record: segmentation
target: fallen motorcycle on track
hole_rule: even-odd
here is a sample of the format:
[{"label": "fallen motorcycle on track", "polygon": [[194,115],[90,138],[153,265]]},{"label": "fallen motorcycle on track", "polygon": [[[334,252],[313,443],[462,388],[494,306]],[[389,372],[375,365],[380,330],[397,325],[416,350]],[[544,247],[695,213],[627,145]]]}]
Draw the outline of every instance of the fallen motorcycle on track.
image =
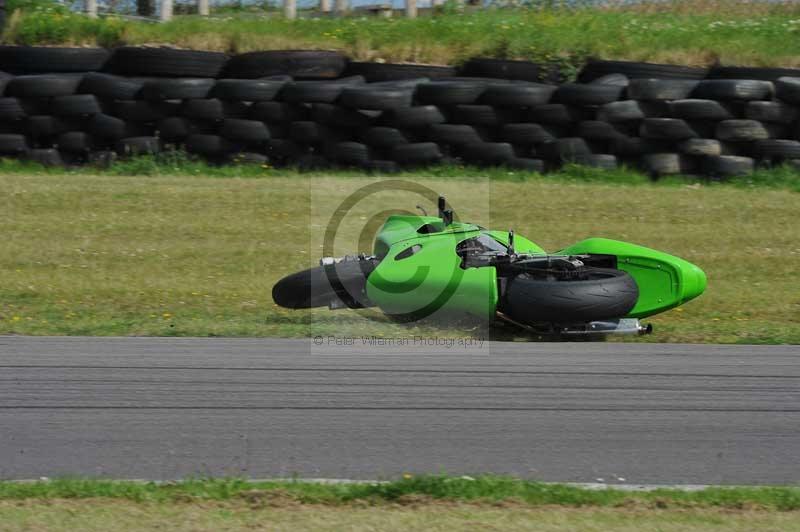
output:
[{"label": "fallen motorcycle on track", "polygon": [[533,242],[510,231],[492,231],[471,223],[455,221],[443,198],[439,198],[439,215],[390,215],[377,234],[372,254],[321,259],[320,266],[286,276],[273,287],[272,295],[276,304],[293,310],[319,307],[359,309],[376,306],[384,314],[403,320],[418,320],[437,313],[467,314],[489,319],[499,319],[542,335],[579,336],[619,333],[644,334],[652,332],[652,326],[640,324],[640,320],[679,306],[702,294],[706,287],[706,276],[700,268],[680,258],[635,244],[602,238],[589,238],[550,255]]}]

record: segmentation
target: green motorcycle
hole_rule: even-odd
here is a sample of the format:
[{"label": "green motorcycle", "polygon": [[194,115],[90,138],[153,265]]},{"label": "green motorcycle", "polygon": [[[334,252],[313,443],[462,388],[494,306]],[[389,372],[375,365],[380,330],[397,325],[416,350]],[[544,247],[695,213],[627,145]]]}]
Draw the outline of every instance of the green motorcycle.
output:
[{"label": "green motorcycle", "polygon": [[614,333],[648,334],[653,326],[640,324],[640,320],[678,306],[702,294],[706,286],[706,276],[700,268],[678,257],[630,243],[602,238],[589,238],[550,255],[532,241],[511,232],[493,231],[474,224],[457,221],[440,196],[438,216],[418,215],[390,215],[377,234],[372,254],[321,259],[320,266],[287,276],[272,288],[273,301],[282,307],[300,309],[327,306],[332,309],[377,307],[383,313],[401,320],[417,320],[436,313],[467,314],[489,319],[499,319],[543,335],[600,335]]}]

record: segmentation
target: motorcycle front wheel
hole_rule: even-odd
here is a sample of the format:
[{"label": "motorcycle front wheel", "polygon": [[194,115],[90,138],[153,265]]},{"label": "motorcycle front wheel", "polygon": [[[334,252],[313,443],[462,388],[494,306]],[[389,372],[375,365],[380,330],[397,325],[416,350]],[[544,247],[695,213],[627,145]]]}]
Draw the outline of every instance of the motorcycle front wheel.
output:
[{"label": "motorcycle front wheel", "polygon": [[376,268],[377,260],[368,259],[364,260],[342,262],[327,266],[321,266],[301,271],[285,277],[275,284],[272,290],[273,301],[280,306],[293,309],[302,309],[328,306],[332,304],[341,303],[350,308],[360,308],[367,306],[365,293],[367,277]]}]

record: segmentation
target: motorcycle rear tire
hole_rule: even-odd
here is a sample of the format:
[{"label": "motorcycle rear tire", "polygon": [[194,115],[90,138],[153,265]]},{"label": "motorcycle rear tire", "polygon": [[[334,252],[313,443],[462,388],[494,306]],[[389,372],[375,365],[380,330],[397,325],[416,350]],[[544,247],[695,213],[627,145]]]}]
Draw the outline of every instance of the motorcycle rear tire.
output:
[{"label": "motorcycle rear tire", "polygon": [[535,279],[525,274],[518,275],[509,281],[500,310],[515,321],[526,324],[573,324],[610,319],[622,318],[632,310],[638,300],[639,290],[633,278],[622,270],[599,268],[588,268],[585,280],[549,280]]}]

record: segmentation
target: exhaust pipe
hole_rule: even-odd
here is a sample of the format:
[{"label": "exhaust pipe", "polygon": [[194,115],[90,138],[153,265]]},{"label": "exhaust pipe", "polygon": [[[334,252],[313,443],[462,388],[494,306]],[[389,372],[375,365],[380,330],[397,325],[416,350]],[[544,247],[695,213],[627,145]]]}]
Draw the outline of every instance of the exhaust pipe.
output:
[{"label": "exhaust pipe", "polygon": [[559,331],[561,334],[579,336],[586,335],[609,334],[630,334],[645,335],[652,334],[653,328],[651,324],[644,325],[640,323],[638,319],[628,318],[613,320],[595,321],[573,326],[567,326],[561,327]]}]

